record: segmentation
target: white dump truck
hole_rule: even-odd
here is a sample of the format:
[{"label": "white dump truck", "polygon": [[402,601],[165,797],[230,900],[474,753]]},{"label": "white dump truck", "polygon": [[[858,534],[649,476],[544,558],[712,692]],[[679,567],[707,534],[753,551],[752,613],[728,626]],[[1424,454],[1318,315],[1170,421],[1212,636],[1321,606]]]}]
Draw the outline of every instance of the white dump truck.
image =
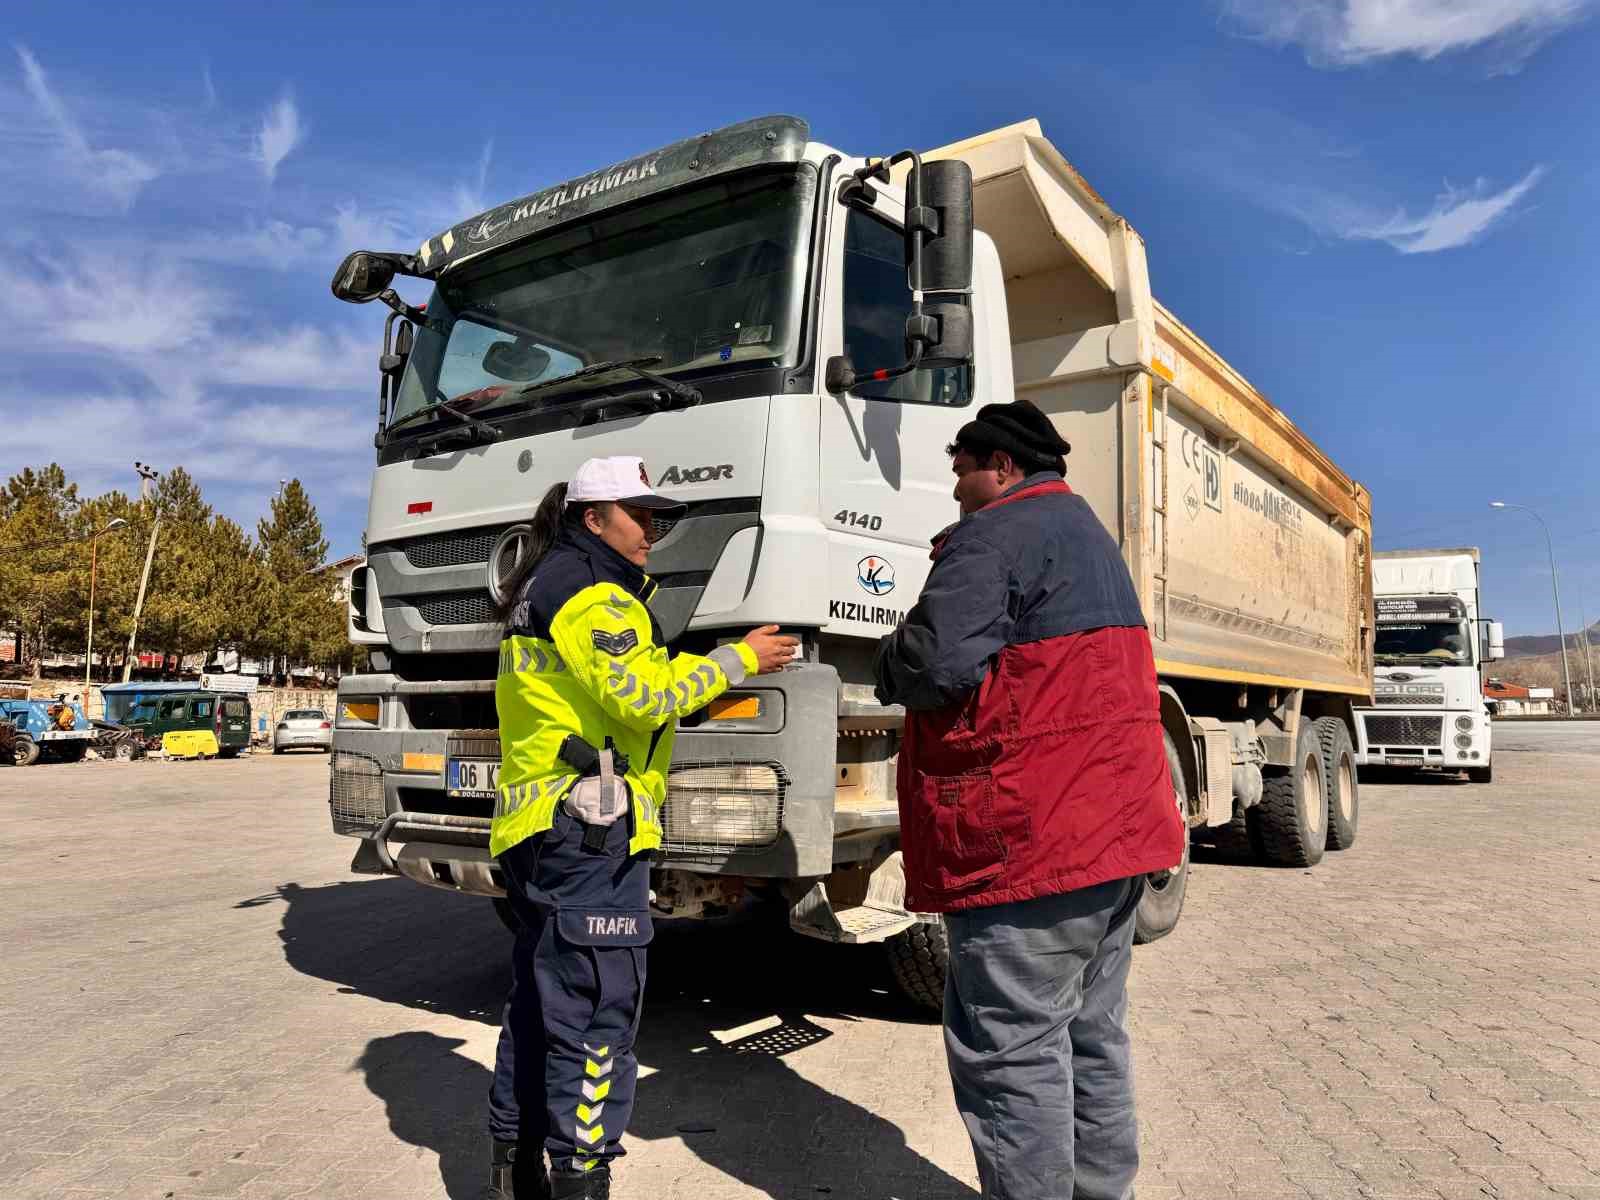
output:
[{"label": "white dump truck", "polygon": [[1466,772],[1469,781],[1488,784],[1492,779],[1492,731],[1482,692],[1482,664],[1504,658],[1503,625],[1480,616],[1480,551],[1470,548],[1378,551],[1373,558],[1376,626],[1374,699],[1372,707],[1358,708],[1358,762],[1364,766],[1432,768]]},{"label": "white dump truck", "polygon": [[[919,156],[854,157],[813,139],[805,121],[777,115],[697,136],[498,206],[403,252],[355,252],[338,268],[335,295],[387,304],[365,564],[353,577],[349,636],[369,651],[370,670],[341,679],[330,792],[334,830],[363,839],[352,867],[495,898],[503,893],[486,845],[499,752],[493,694],[502,595],[539,497],[590,455],[644,454],[654,487],[688,506],[651,553],[658,616],[668,638],[697,653],[768,622],[802,637],[803,659],[777,675],[753,678],[681,727],[664,811],[665,843],[653,869],[654,904],[662,914],[690,918],[763,896],[785,906],[796,932],[839,942],[883,942],[908,993],[936,1004],[944,962],[941,925],[904,909],[894,771],[902,713],[873,701],[871,665],[877,642],[912,607],[929,568],[929,539],[958,516],[945,446],[982,403],[1025,397],[1051,416],[1072,444],[1068,478],[1120,543],[1154,636],[1164,724],[1181,768],[1174,797],[1192,827],[1236,827],[1269,862],[1308,866],[1354,840],[1357,816],[1353,705],[1371,700],[1370,496],[1151,295],[1144,243],[1029,121]],[[1188,862],[1148,879],[1138,934],[1149,941],[1178,921]],[[397,275],[432,284],[425,308],[410,304],[391,287]]]}]

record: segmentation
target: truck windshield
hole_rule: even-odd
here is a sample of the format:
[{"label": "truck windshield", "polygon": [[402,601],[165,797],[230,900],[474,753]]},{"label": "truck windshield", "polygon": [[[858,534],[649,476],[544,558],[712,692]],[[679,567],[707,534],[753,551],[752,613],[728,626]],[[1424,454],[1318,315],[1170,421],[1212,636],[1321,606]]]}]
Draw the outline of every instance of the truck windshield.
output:
[{"label": "truck windshield", "polygon": [[563,403],[581,388],[613,388],[619,379],[637,380],[624,370],[579,376],[585,366],[603,361],[652,359],[655,373],[699,373],[791,365],[796,355],[806,271],[809,218],[815,192],[815,171],[805,166],[719,179],[517,245],[449,276],[434,289],[390,418],[391,426],[419,418],[442,402],[493,420],[497,412]]},{"label": "truck windshield", "polygon": [[1375,660],[1379,663],[1422,660],[1440,665],[1471,665],[1472,661],[1468,631],[1465,622],[1440,622],[1418,623],[1380,623],[1377,628],[1374,649]]}]

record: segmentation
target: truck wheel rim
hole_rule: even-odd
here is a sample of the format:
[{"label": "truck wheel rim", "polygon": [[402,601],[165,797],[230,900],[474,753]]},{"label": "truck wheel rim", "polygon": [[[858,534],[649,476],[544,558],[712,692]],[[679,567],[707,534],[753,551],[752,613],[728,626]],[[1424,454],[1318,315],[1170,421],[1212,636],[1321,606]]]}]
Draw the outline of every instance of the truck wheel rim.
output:
[{"label": "truck wheel rim", "polygon": [[1354,803],[1355,789],[1354,770],[1350,756],[1341,756],[1337,769],[1335,799],[1341,817],[1347,824],[1354,819]]},{"label": "truck wheel rim", "polygon": [[1323,800],[1323,782],[1320,758],[1313,754],[1306,757],[1302,766],[1299,797],[1308,831],[1314,835],[1322,835],[1325,831],[1327,813]]}]

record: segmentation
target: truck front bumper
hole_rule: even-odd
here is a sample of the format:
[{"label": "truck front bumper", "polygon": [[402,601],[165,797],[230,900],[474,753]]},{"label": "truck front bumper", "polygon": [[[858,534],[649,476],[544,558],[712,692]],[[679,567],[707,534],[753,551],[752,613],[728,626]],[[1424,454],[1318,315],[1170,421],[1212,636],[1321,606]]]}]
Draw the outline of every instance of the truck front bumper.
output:
[{"label": "truck front bumper", "polygon": [[1430,767],[1453,771],[1489,765],[1491,742],[1490,723],[1484,713],[1459,710],[1420,711],[1414,707],[1356,708],[1358,734],[1357,765],[1382,766]]},{"label": "truck front bumper", "polygon": [[[701,873],[777,879],[826,876],[833,868],[835,846],[834,770],[839,702],[838,674],[828,666],[805,664],[745,681],[737,693],[763,693],[762,720],[705,722],[678,731],[662,819],[665,835],[656,865]],[[412,720],[414,701],[448,695],[493,692],[489,681],[411,683],[392,674],[346,676],[339,684],[341,715],[347,700],[379,704],[380,720],[358,727],[336,723],[330,778],[330,810],[334,831],[364,838],[351,869],[358,871],[401,874],[425,884],[491,896],[503,895],[502,879],[488,852],[492,798],[449,795],[446,782],[450,758],[499,759],[498,733],[493,729],[417,729]]]}]

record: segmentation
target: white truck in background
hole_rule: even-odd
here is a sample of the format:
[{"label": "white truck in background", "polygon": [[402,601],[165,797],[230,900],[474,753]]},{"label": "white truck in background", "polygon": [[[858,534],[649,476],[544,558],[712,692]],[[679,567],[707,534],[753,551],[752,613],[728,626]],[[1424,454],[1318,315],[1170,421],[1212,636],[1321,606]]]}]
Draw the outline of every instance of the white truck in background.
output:
[{"label": "white truck in background", "polygon": [[1480,616],[1480,551],[1476,548],[1377,551],[1373,565],[1376,621],[1374,701],[1372,707],[1357,709],[1360,765],[1372,767],[1423,767],[1465,772],[1472,783],[1492,781],[1492,730],[1482,694],[1482,664],[1504,658],[1503,626]]},{"label": "white truck in background", "polygon": [[[352,577],[350,639],[368,649],[370,668],[340,680],[329,798],[334,831],[362,839],[352,868],[501,900],[503,880],[487,849],[500,751],[494,703],[500,603],[539,497],[591,455],[642,453],[654,488],[687,504],[686,516],[659,534],[648,568],[660,587],[651,605],[670,641],[697,653],[770,622],[802,637],[802,662],[748,682],[680,726],[663,813],[665,841],[652,869],[653,908],[664,917],[703,917],[757,896],[783,906],[796,933],[841,943],[882,943],[907,994],[937,1008],[946,956],[940,922],[905,911],[894,771],[904,713],[874,702],[871,665],[878,640],[905,617],[928,574],[930,538],[958,516],[945,446],[983,403],[1027,397],[1072,443],[1068,480],[1118,541],[1151,628],[1177,805],[1192,828],[1243,828],[1263,861],[1306,868],[1356,838],[1355,707],[1371,700],[1370,494],[1152,295],[1143,241],[1029,121],[917,156],[858,158],[813,139],[805,121],[776,115],[700,135],[503,204],[437,234],[413,252],[354,252],[337,270],[335,296],[387,305],[365,563]],[[1179,921],[1188,857],[1147,880],[1136,935],[1148,942]],[[433,285],[424,311],[389,286],[400,275]]]}]

